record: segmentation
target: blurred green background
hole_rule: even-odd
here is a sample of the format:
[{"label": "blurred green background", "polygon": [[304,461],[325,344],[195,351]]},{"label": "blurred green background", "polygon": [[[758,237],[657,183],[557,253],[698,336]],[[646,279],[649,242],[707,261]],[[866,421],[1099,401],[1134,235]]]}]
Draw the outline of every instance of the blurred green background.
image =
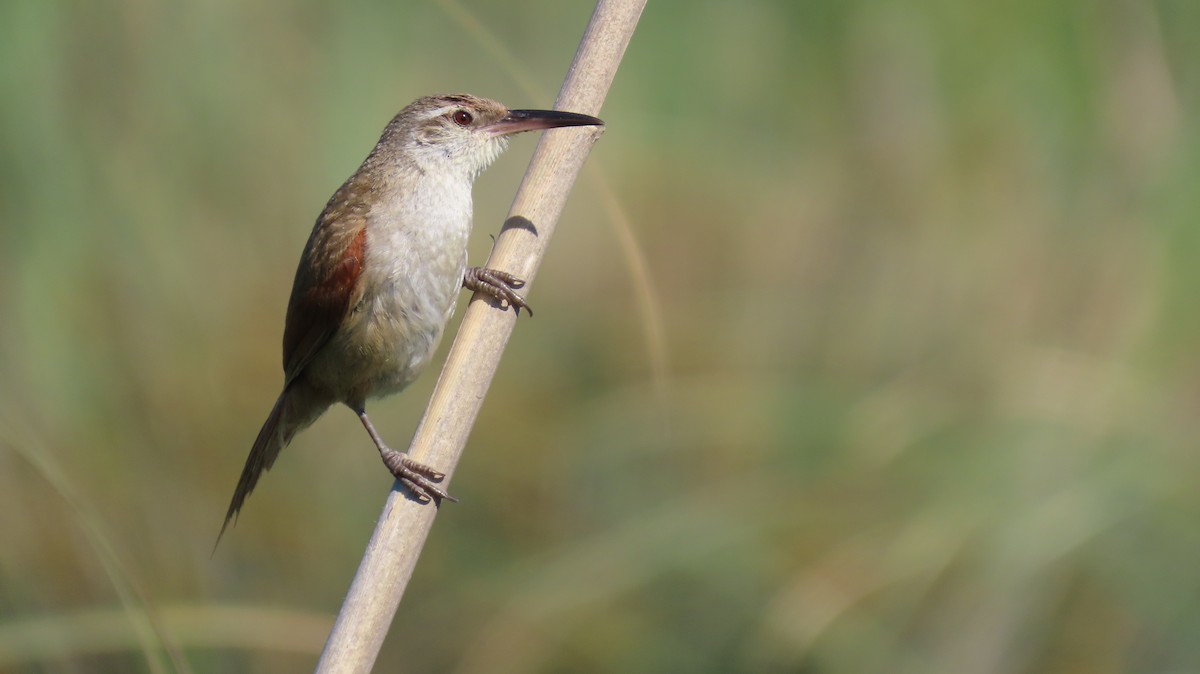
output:
[{"label": "blurred green background", "polygon": [[[379,661],[378,672],[1200,672],[1200,310],[1200,127],[1200,5],[1190,0],[824,0],[740,2],[651,1],[602,112],[609,125],[575,191],[529,297],[538,314],[520,322],[452,486],[462,503],[443,509]],[[286,450],[212,558],[211,547],[248,448],[279,390],[281,325],[295,263],[317,213],[400,107],[428,92],[470,91],[525,108],[551,105],[592,7],[555,2],[12,1],[0,5],[0,672],[295,671],[311,670],[391,483],[353,413],[336,408]],[[477,182],[474,260],[483,261],[536,140],[524,136]],[[437,375],[431,372],[409,391],[371,408],[384,436],[404,447]]]}]

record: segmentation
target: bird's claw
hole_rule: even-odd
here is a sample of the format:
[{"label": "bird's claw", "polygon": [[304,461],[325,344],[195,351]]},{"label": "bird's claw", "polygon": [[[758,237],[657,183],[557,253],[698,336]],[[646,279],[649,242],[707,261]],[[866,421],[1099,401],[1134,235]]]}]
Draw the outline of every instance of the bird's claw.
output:
[{"label": "bird's claw", "polygon": [[507,272],[483,267],[471,267],[466,270],[463,284],[464,288],[474,291],[481,292],[511,306],[518,315],[523,307],[532,316],[532,310],[521,295],[514,290],[525,285],[525,281]]},{"label": "bird's claw", "polygon": [[382,454],[383,461],[395,478],[403,484],[412,494],[416,498],[423,503],[445,500],[455,502],[459,501],[434,483],[444,479],[445,474],[411,459],[404,453],[390,449]]}]

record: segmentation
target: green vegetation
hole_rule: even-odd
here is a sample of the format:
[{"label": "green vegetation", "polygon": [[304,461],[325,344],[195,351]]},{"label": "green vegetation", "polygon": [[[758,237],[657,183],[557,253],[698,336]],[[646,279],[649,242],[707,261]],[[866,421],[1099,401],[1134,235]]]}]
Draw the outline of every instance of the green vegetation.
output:
[{"label": "green vegetation", "polygon": [[[463,502],[444,507],[382,655],[378,671],[1080,673],[1200,670],[1200,316],[1200,128],[1200,4],[1178,0],[684,2],[651,2],[601,116],[610,123],[574,193],[530,296],[537,318],[521,320],[452,487]],[[2,2],[0,10],[0,671],[300,671],[311,669],[391,482],[353,413],[335,409],[284,452],[212,559],[209,553],[245,455],[278,390],[283,313],[297,257],[319,208],[368,151],[388,118],[417,95],[463,89],[522,107],[548,107],[589,15],[586,3]],[[524,137],[477,183],[474,261],[484,260],[534,142]],[[437,375],[431,372],[407,393],[372,407],[374,422],[397,447],[406,443]],[[653,285],[639,284],[614,209],[628,219]]]}]

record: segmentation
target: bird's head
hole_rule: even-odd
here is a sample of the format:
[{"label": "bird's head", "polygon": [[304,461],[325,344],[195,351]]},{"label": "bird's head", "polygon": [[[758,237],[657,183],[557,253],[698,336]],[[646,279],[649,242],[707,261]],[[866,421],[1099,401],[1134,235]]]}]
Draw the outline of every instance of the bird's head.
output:
[{"label": "bird's head", "polygon": [[398,113],[385,130],[379,145],[395,144],[423,170],[444,171],[474,177],[494,161],[506,147],[508,135],[520,132],[570,126],[604,125],[600,119],[582,114],[545,110],[512,110],[493,100],[466,94],[428,96],[418,99]]}]

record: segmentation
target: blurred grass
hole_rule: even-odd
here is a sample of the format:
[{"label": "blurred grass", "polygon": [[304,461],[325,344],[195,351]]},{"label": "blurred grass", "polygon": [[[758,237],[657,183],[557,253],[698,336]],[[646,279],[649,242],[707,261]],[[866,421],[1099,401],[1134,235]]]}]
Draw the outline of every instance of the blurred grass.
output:
[{"label": "blurred grass", "polygon": [[[629,262],[603,189],[581,181],[531,295],[538,317],[518,327],[454,485],[464,502],[442,513],[381,658],[379,671],[1167,672],[1200,670],[1198,489],[1200,208],[1197,119],[1200,10],[1182,0],[982,3],[881,0],[720,3],[651,2],[603,114],[610,128],[593,155],[640,243],[663,314],[668,435]],[[278,390],[281,322],[296,258],[318,209],[367,152],[388,117],[417,95],[462,89],[528,107],[549,105],[522,88],[555,91],[591,8],[570,3],[181,3],[131,1],[0,4],[0,425],[0,671],[287,671],[310,668],[321,645],[315,617],[336,612],[389,484],[350,413],[334,411],[296,442],[264,481],[216,557],[208,554],[248,445]],[[523,138],[477,183],[475,260],[483,259],[534,142]],[[111,563],[134,579],[165,643],[147,644],[94,616],[119,615],[123,590]],[[404,443],[432,386],[432,374],[374,413],[386,436]],[[58,651],[19,636],[57,625],[76,641]],[[303,623],[309,650],[278,635]],[[521,71],[489,51],[489,39],[509,50]],[[235,620],[238,638],[202,625]]]}]

